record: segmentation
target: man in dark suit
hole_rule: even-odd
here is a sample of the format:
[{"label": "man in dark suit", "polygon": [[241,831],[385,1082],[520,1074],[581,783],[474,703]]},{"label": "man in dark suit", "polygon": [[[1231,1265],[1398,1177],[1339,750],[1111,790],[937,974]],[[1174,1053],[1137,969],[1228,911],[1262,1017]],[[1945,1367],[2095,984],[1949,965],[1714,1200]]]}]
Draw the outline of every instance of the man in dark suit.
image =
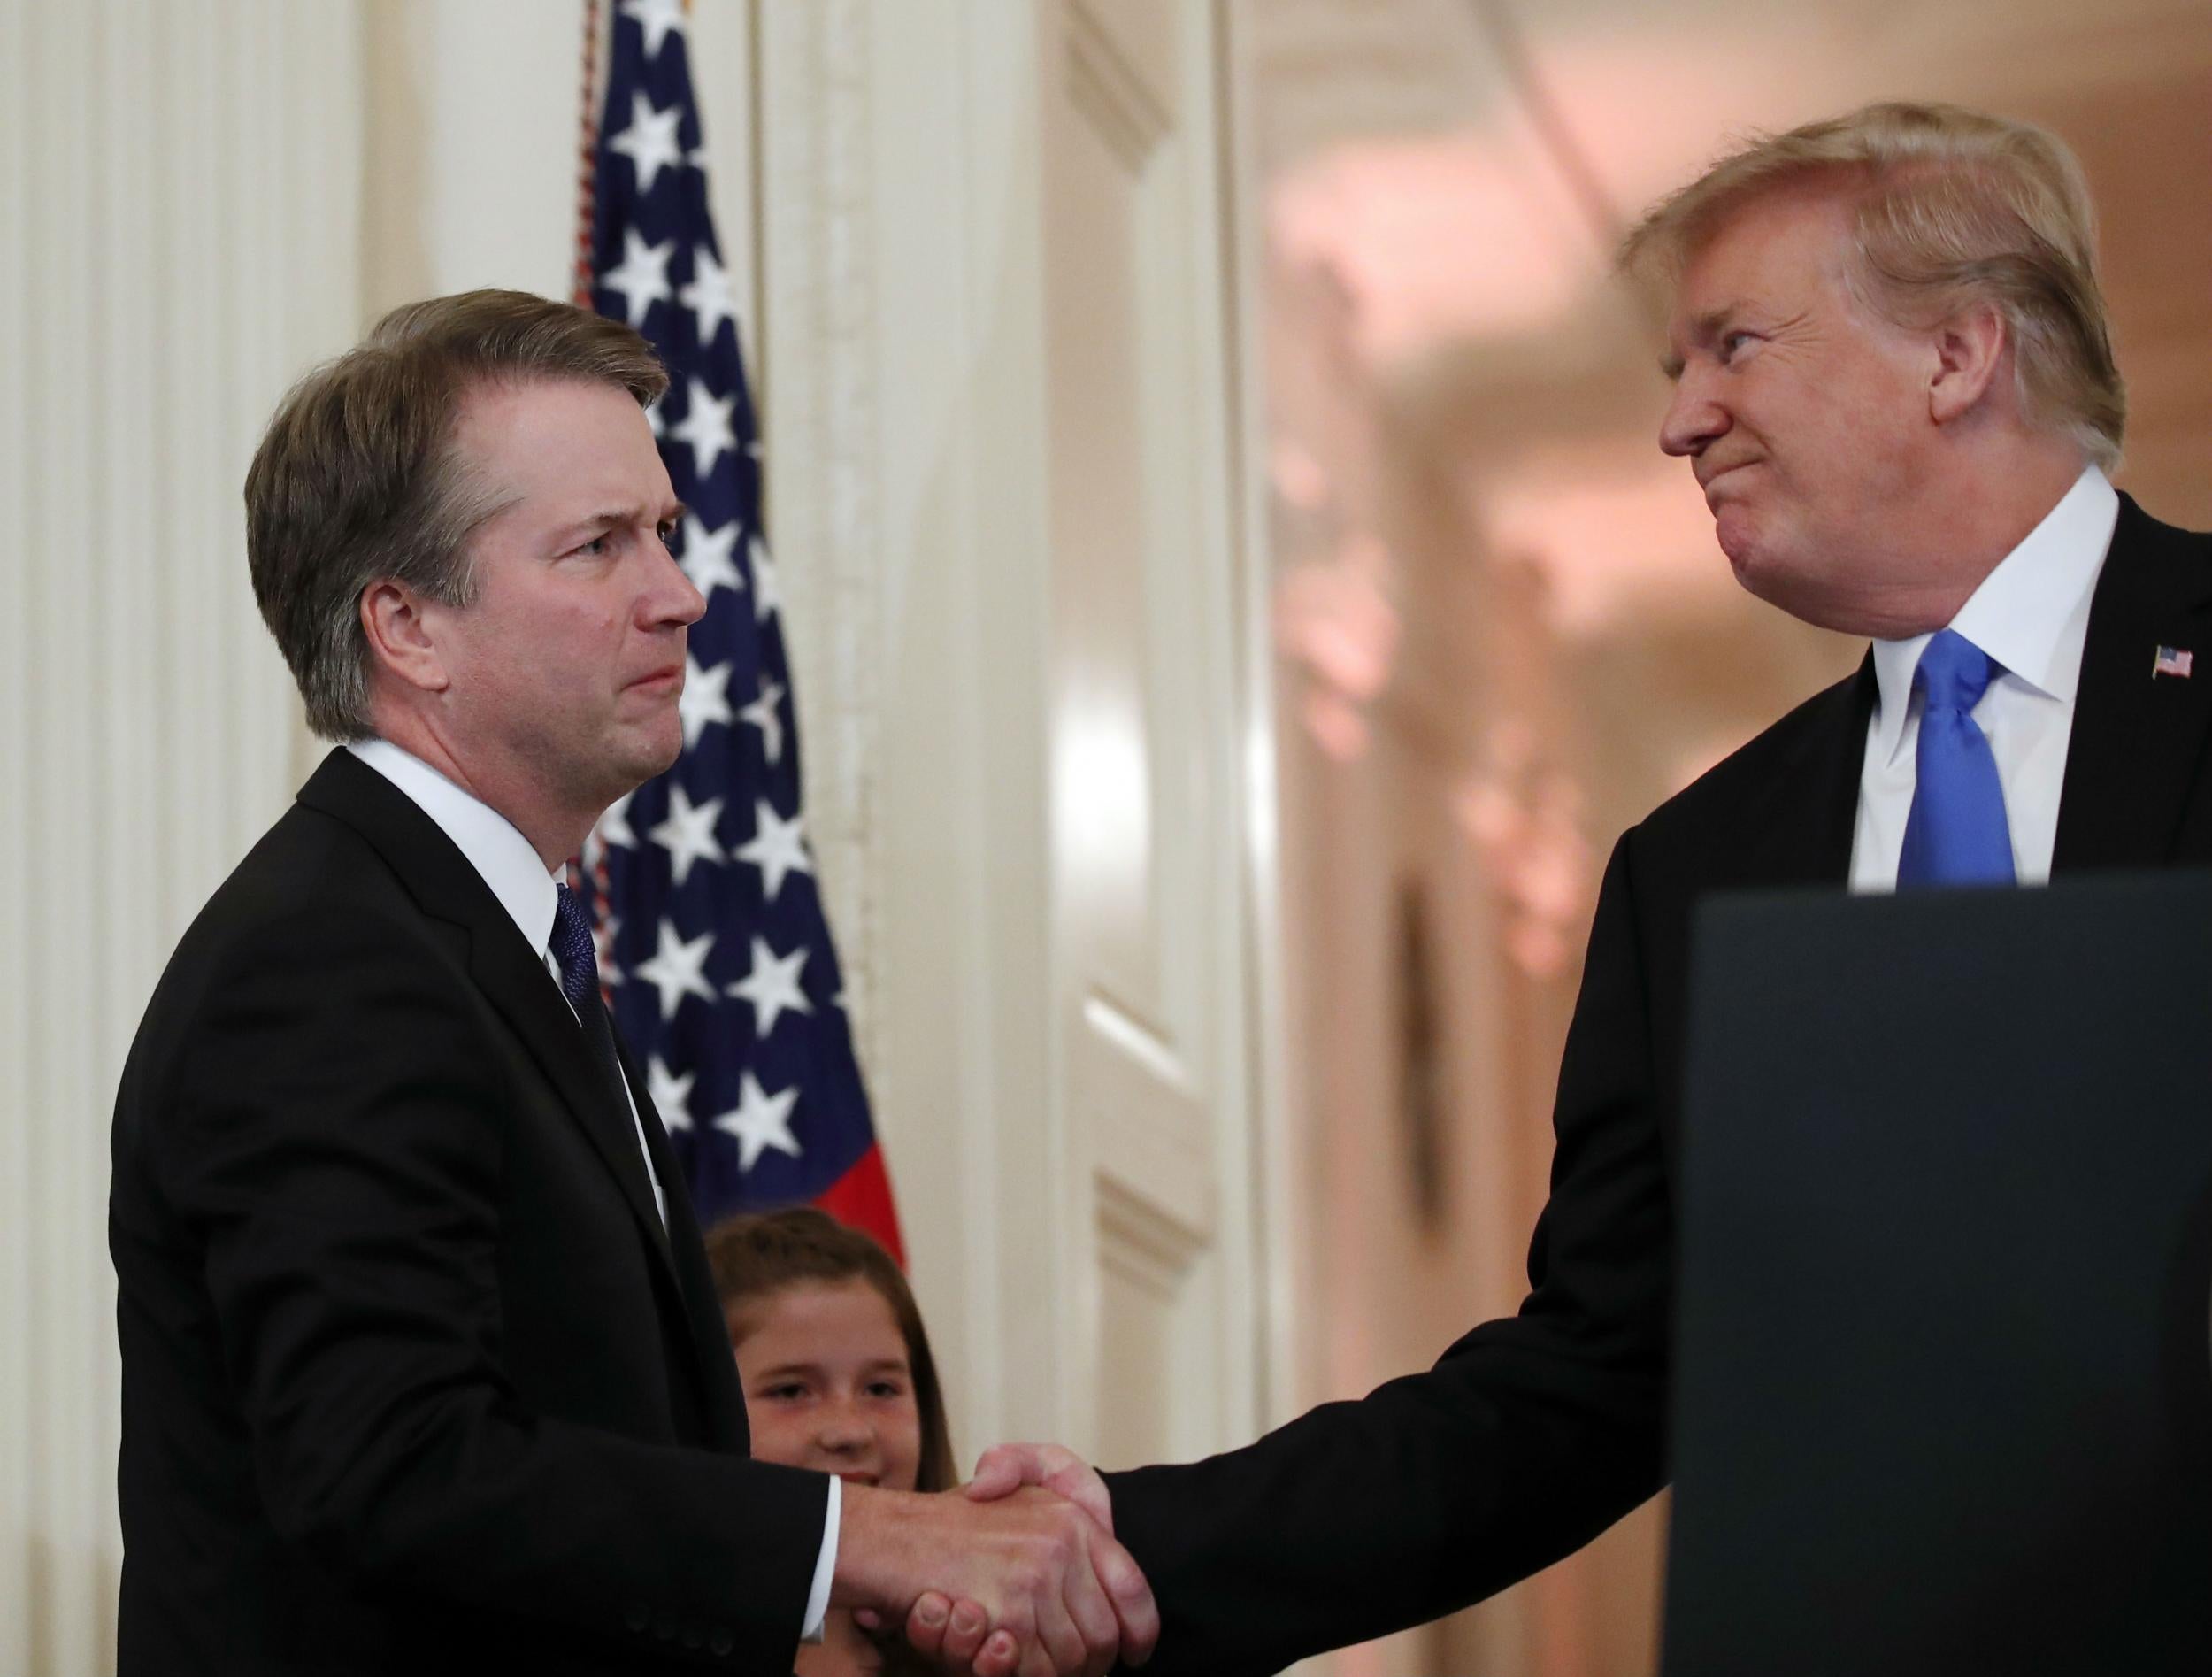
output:
[{"label": "man in dark suit", "polygon": [[986,1458],[972,1492],[1048,1482],[1108,1518],[1154,1583],[1164,1619],[1156,1671],[1235,1677],[1452,1612],[1569,1553],[1663,1486],[1674,1182],[1691,908],[1711,891],[1759,886],[2039,882],[2054,873],[2212,860],[2212,681],[2189,680],[2193,649],[2212,648],[2212,541],[2159,524],[2109,486],[2124,410],[2094,271],[2086,186],[2065,148],[2040,130],[1947,107],[1881,105],[1755,143],[1658,206],[1631,238],[1626,256],[1672,285],[1663,450],[1692,463],[1736,576],[1755,595],[1808,621],[1873,639],[1859,673],[1801,706],[1622,837],[1607,867],[1558,1087],[1552,1192],[1530,1253],[1531,1290],[1517,1316],[1470,1332],[1432,1369],[1308,1414],[1248,1448],[1197,1464],[1098,1476],[1056,1447],[1009,1446]]},{"label": "man in dark suit", "polygon": [[482,292],[411,306],[293,390],[273,421],[247,481],[250,558],[257,599],[321,733],[342,742],[187,932],[148,1009],[118,1092],[111,1215],[124,1380],[119,1669],[126,1673],[610,1672],[700,1665],[780,1674],[832,1603],[903,1618],[929,1585],[962,1602],[961,1631],[991,1629],[990,1657],[1027,1673],[1102,1670],[1116,1650],[1142,1655],[1150,1602],[1128,1556],[1048,1494],[1001,1520],[963,1497],[889,1491],[749,1460],[746,1416],[698,1232],[648,1091],[610,1030],[581,916],[557,877],[602,809],[675,758],[687,627],[703,604],[664,543],[679,514],[644,411],[666,381],[645,342],[615,322],[521,294]]}]

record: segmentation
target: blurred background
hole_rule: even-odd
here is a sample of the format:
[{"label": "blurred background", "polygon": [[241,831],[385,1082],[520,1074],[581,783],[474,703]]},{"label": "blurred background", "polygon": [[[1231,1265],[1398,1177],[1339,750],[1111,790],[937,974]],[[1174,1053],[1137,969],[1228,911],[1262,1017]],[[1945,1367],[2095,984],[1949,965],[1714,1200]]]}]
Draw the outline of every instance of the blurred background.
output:
[{"label": "blurred background", "polygon": [[[1462,1328],[1514,1304],[1548,1165],[1549,1096],[1599,869],[1616,834],[1861,653],[1737,593],[1687,470],[1657,453],[1659,319],[1609,262],[1639,210],[1740,136],[1889,96],[1949,97],[2051,123],[2088,166],[2132,413],[2124,486],[2169,521],[2212,524],[2212,6],[2200,0],[696,0],[688,27],[713,198],[757,388],[809,777],[810,830],[919,1293],[946,1375],[963,1459],[1002,1436],[1058,1436],[1113,1465],[1203,1453],[1430,1360]],[[72,1677],[112,1668],[117,1381],[104,1234],[106,1112],[136,1017],[175,936],[319,756],[246,588],[237,487],[280,390],[398,301],[487,283],[568,295],[576,212],[583,0],[0,0],[0,849],[19,870],[0,973],[0,1670]],[[1312,1663],[1335,1677],[1632,1677],[1653,1668],[1663,1507],[1653,1506],[1558,1568],[1449,1622]]]}]

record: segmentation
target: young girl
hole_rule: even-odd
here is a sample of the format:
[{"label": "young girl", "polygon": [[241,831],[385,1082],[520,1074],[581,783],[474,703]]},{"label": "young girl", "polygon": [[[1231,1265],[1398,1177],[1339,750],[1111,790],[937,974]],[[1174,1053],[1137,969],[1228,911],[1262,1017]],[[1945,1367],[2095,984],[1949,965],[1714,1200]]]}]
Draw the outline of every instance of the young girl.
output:
[{"label": "young girl", "polygon": [[[957,1483],[941,1388],[917,1305],[902,1273],[879,1243],[816,1210],[803,1207],[732,1218],[708,1235],[707,1250],[736,1357],[756,1458],[836,1473],[849,1481],[905,1490],[941,1491]],[[897,1677],[926,1670],[897,1638],[874,1642],[841,1611],[828,1614],[823,1643],[799,1650],[796,1677]]]}]

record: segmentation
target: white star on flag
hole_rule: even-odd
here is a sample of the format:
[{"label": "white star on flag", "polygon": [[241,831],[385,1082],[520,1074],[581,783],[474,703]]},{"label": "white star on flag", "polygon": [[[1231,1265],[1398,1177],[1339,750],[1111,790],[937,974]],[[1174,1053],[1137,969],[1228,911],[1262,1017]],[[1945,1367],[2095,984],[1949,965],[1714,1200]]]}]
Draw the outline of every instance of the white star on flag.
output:
[{"label": "white star on flag", "polygon": [[735,852],[735,858],[762,870],[764,876],[764,896],[768,902],[774,902],[787,876],[795,871],[811,874],[811,866],[804,848],[803,815],[783,820],[766,800],[757,800],[757,830],[755,837]]},{"label": "white star on flag", "polygon": [[686,883],[692,865],[702,860],[721,865],[727,858],[713,831],[725,800],[717,796],[695,808],[682,785],[670,783],[671,804],[667,819],[649,830],[649,835],[669,853],[673,880],[679,887]]},{"label": "white star on flag", "polygon": [[609,847],[617,845],[634,849],[637,842],[627,823],[627,812],[634,792],[625,794],[607,808],[588,834],[581,852],[581,862],[586,873],[595,872],[600,865]]},{"label": "white star on flag", "polygon": [[764,542],[757,534],[751,541],[749,548],[755,581],[756,620],[764,622],[772,612],[780,612],[782,608],[778,569]]},{"label": "white star on flag", "polygon": [[790,1116],[800,1092],[795,1086],[772,1096],[764,1092],[751,1070],[741,1073],[740,1106],[714,1119],[714,1127],[733,1137],[740,1145],[740,1171],[749,1173],[764,1150],[772,1148],[796,1158],[803,1151],[790,1127]]},{"label": "white star on flag", "polygon": [[623,296],[628,324],[634,328],[641,327],[653,303],[668,300],[672,294],[666,271],[676,245],[672,239],[649,248],[634,229],[624,229],[625,252],[623,263],[599,276],[599,284]]},{"label": "white star on flag", "polygon": [[700,595],[710,602],[713,588],[722,585],[741,592],[747,585],[733,561],[733,549],[741,527],[735,519],[710,532],[693,513],[685,513],[683,552],[680,564]]},{"label": "white star on flag", "polygon": [[644,33],[646,55],[649,61],[657,58],[668,34],[685,34],[684,0],[624,0],[620,9],[623,15],[638,21]]},{"label": "white star on flag", "polygon": [[672,105],[665,111],[656,110],[642,92],[634,93],[631,126],[608,142],[610,149],[630,158],[638,173],[640,193],[649,193],[662,167],[680,167],[684,155],[677,135],[683,113],[681,105]]},{"label": "white star on flag", "polygon": [[656,955],[634,968],[632,976],[653,985],[658,991],[663,1021],[672,1019],[685,995],[695,996],[710,1004],[717,1000],[713,989],[703,978],[703,967],[715,939],[710,932],[687,942],[680,938],[670,920],[661,919]]},{"label": "white star on flag", "polygon": [[625,981],[614,957],[615,941],[620,932],[621,919],[617,916],[609,914],[603,917],[592,928],[596,969],[603,989],[611,989]]},{"label": "white star on flag", "polygon": [[636,843],[634,835],[628,825],[627,812],[634,790],[618,798],[603,812],[595,829],[602,842],[605,844],[634,848]]},{"label": "white star on flag", "polygon": [[658,1055],[649,1057],[648,1064],[649,1098],[669,1132],[689,1131],[694,1127],[687,1103],[697,1075],[695,1071],[679,1077],[672,1074]]},{"label": "white star on flag", "polygon": [[710,248],[703,244],[694,247],[694,280],[681,289],[678,296],[682,305],[695,313],[697,322],[697,338],[703,343],[711,342],[722,320],[735,321],[738,311],[728,274]]},{"label": "white star on flag", "polygon": [[779,708],[786,689],[764,673],[758,698],[738,712],[742,720],[759,729],[762,733],[765,759],[772,766],[780,762],[783,742],[783,729]]},{"label": "white star on flag", "polygon": [[778,958],[765,940],[756,935],[751,939],[751,970],[746,978],[729,986],[726,993],[746,999],[754,1008],[756,1041],[766,1041],[783,1011],[810,1014],[814,1010],[800,986],[799,978],[810,951],[803,943],[786,957]]},{"label": "white star on flag", "polygon": [[734,665],[728,661],[703,672],[687,653],[687,678],[678,703],[686,750],[691,749],[707,727],[716,723],[731,724],[734,717],[725,691]]},{"label": "white star on flag", "polygon": [[694,377],[688,383],[688,400],[685,419],[672,431],[674,439],[692,448],[697,476],[705,479],[718,456],[737,447],[733,420],[737,398],[715,398],[703,381]]}]

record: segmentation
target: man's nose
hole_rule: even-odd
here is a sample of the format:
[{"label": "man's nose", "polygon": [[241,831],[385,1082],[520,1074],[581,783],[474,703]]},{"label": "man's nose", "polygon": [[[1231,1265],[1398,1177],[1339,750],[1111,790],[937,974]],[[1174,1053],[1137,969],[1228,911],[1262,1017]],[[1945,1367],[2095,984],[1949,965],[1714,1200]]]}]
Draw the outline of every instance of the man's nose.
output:
[{"label": "man's nose", "polygon": [[663,546],[657,564],[660,567],[649,601],[654,623],[688,625],[698,621],[706,612],[706,601],[676,558]]},{"label": "man's nose", "polygon": [[1674,457],[1694,456],[1729,428],[1730,420],[1725,408],[1714,399],[1705,380],[1694,370],[1686,370],[1675,383],[1672,396],[1662,419],[1658,441],[1663,452]]}]

